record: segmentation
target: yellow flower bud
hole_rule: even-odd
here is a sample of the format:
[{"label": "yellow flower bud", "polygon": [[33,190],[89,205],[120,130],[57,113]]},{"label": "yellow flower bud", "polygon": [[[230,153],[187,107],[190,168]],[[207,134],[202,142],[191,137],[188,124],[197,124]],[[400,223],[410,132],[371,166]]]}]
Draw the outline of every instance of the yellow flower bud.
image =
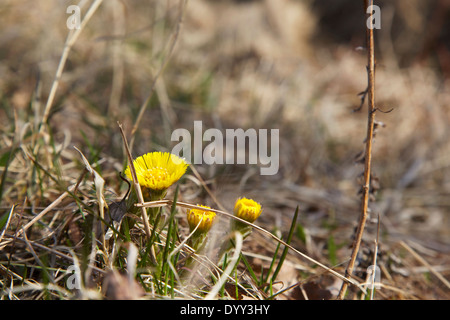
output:
[{"label": "yellow flower bud", "polygon": [[[190,228],[191,233],[198,225],[197,232],[203,233],[207,233],[210,229],[214,221],[216,214],[212,211],[197,209],[191,209],[187,211],[187,218]],[[206,209],[211,209],[210,207],[200,205],[198,206],[202,207]]]},{"label": "yellow flower bud", "polygon": [[236,201],[234,209],[234,215],[237,217],[252,223],[259,217],[262,211],[261,206],[260,204],[251,199],[243,198],[241,198]]}]

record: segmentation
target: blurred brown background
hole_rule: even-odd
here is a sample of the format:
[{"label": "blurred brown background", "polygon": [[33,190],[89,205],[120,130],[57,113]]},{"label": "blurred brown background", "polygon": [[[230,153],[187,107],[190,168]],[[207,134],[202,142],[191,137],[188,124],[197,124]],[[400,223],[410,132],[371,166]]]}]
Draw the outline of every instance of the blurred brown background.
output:
[{"label": "blurred brown background", "polygon": [[[280,128],[280,170],[276,176],[260,176],[255,167],[238,165],[216,166],[199,166],[199,170],[225,208],[230,209],[236,197],[246,195],[260,201],[266,209],[261,223],[286,229],[297,204],[301,209],[300,221],[313,237],[316,254],[321,256],[320,249],[330,232],[341,245],[349,242],[358,216],[358,177],[363,168],[354,159],[363,150],[366,128],[366,107],[356,114],[351,111],[360,105],[359,93],[366,88],[365,16],[362,1],[288,0],[189,0],[180,30],[176,31],[180,13],[180,1],[105,0],[87,25],[70,52],[49,118],[51,137],[62,149],[63,179],[70,181],[79,176],[80,167],[70,165],[78,156],[71,146],[77,146],[96,159],[103,159],[101,166],[110,188],[120,193],[120,181],[116,176],[125,161],[117,121],[121,121],[129,134],[142,104],[150,93],[151,85],[175,38],[176,43],[167,65],[158,79],[149,105],[137,132],[134,153],[138,155],[153,150],[171,150],[170,133],[177,128],[193,129],[193,120],[204,120],[205,127],[228,128]],[[377,113],[376,118],[385,125],[377,130],[373,154],[373,171],[380,185],[371,205],[373,218],[381,214],[385,246],[407,239],[434,252],[431,258],[448,265],[450,197],[450,83],[450,0],[392,0],[375,2],[381,9],[381,29],[376,31],[376,104],[382,110],[394,110],[389,113]],[[74,1],[51,0],[47,1],[3,0],[0,4],[0,119],[2,135],[1,149],[7,150],[14,135],[23,135],[25,144],[27,131],[40,120],[68,33],[66,8]],[[14,181],[8,184],[2,205],[24,199],[27,182]],[[210,198],[194,186],[192,196],[185,195],[185,200],[211,202]],[[82,17],[92,2],[81,1]],[[375,226],[369,225],[366,237],[373,238]],[[14,164],[18,176],[26,163]],[[324,221],[337,227],[323,229]],[[342,249],[343,258],[349,252]]]}]

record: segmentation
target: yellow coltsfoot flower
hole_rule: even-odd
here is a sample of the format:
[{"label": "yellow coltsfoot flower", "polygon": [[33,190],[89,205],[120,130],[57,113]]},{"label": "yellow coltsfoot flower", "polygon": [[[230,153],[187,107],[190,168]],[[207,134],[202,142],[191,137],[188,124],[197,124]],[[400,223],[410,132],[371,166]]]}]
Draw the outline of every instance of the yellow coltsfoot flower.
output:
[{"label": "yellow coltsfoot flower", "polygon": [[236,201],[234,209],[234,215],[237,217],[252,223],[259,217],[262,211],[261,206],[260,204],[255,201],[251,199],[244,198],[240,198]]},{"label": "yellow coltsfoot flower", "polygon": [[[186,171],[188,166],[187,162],[183,159],[173,154],[166,152],[152,152],[136,158],[133,162],[139,184],[143,187],[156,191],[166,190],[168,188],[182,177]],[[125,169],[125,174],[132,180],[131,172],[129,166]]]},{"label": "yellow coltsfoot flower", "polygon": [[[187,218],[191,234],[188,242],[192,249],[194,249],[196,253],[199,253],[204,247],[206,243],[208,233],[212,226],[214,222],[216,215],[214,211],[209,211],[211,208],[207,206],[197,205],[203,209],[198,208],[188,209],[187,212]],[[193,269],[197,266],[197,262],[193,255],[188,257],[188,258],[180,274],[183,278],[186,277],[185,281],[189,280],[189,275],[193,276]]]},{"label": "yellow coltsfoot flower", "polygon": [[205,209],[191,209],[187,210],[187,219],[189,224],[190,232],[194,232],[190,240],[190,244],[193,249],[197,250],[201,248],[203,244],[207,234],[211,227],[214,221],[216,215],[213,211],[209,211],[210,207],[201,205],[198,205]]},{"label": "yellow coltsfoot flower", "polygon": [[[238,199],[235,203],[234,209],[233,211],[235,216],[250,223],[252,223],[261,215],[262,209],[261,205],[257,202],[251,199],[243,197]],[[252,227],[244,222],[233,219],[230,221],[231,227],[231,231],[236,231],[240,233],[244,239],[250,235],[252,231]],[[223,243],[223,244],[219,251],[219,264],[223,264],[225,256],[234,246],[234,242],[231,238],[228,242]]]},{"label": "yellow coltsfoot flower", "polygon": [[[203,233],[207,233],[210,229],[213,223],[214,219],[216,215],[213,211],[208,211],[207,209],[211,209],[210,207],[201,205],[197,205],[205,209],[206,210],[199,209],[189,209],[187,212],[187,217],[191,232],[197,228],[196,232]],[[197,227],[198,224],[198,229]]]},{"label": "yellow coltsfoot flower", "polygon": [[[185,173],[188,167],[188,163],[183,159],[173,154],[166,152],[152,152],[143,155],[137,158],[132,162],[135,169],[137,179],[142,191],[144,201],[154,201],[163,199],[165,196],[168,188],[180,179]],[[128,201],[128,207],[133,212],[138,210],[135,206],[137,199],[136,195],[133,192]],[[150,208],[148,210],[152,224],[159,216],[160,208]],[[129,165],[124,172],[130,180],[133,180],[132,174]]]},{"label": "yellow coltsfoot flower", "polygon": [[[239,218],[251,223],[252,223],[261,215],[262,209],[260,204],[253,200],[243,197],[245,198],[239,198],[236,202],[234,208],[234,215]],[[235,231],[239,231],[243,236],[245,238],[251,233],[252,227],[240,221],[233,219],[231,222],[231,229]]]}]

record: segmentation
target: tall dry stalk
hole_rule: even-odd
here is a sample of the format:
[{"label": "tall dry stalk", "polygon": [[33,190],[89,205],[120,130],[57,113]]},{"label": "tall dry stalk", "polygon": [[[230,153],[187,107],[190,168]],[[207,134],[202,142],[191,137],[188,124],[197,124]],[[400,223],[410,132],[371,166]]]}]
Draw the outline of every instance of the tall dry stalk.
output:
[{"label": "tall dry stalk", "polygon": [[61,58],[60,59],[52,86],[46,103],[39,133],[42,133],[44,126],[48,119],[50,112],[63,71],[70,51],[81,33],[84,29],[86,25],[98,8],[103,0],[95,0],[89,8],[85,16],[81,22],[80,28],[74,30],[70,30],[68,34]]},{"label": "tall dry stalk", "polygon": [[132,152],[134,146],[135,136],[143,117],[144,113],[148,106],[153,95],[154,90],[157,82],[168,63],[173,53],[180,33],[181,27],[186,9],[188,0],[180,0],[179,17],[174,31],[169,42],[169,48],[167,49],[167,53],[162,62],[154,77],[153,81],[150,87],[150,92],[149,94],[140,108],[138,115],[132,128],[130,141],[129,144],[130,149]]},{"label": "tall dry stalk", "polygon": [[[368,79],[367,95],[368,103],[368,114],[367,133],[364,158],[364,179],[362,189],[361,211],[358,226],[353,244],[351,256],[345,272],[345,277],[347,278],[351,277],[354,269],[355,263],[359,250],[368,214],[368,209],[371,171],[372,149],[372,145],[374,132],[375,112],[375,61],[374,46],[373,21],[371,16],[374,10],[370,10],[368,14],[367,11],[368,7],[373,8],[373,0],[364,0],[364,8],[366,11],[366,17],[368,24],[366,27],[366,43],[368,55],[368,67],[367,65]],[[348,282],[343,282],[342,286],[337,298],[341,300],[344,298],[348,286]]]}]

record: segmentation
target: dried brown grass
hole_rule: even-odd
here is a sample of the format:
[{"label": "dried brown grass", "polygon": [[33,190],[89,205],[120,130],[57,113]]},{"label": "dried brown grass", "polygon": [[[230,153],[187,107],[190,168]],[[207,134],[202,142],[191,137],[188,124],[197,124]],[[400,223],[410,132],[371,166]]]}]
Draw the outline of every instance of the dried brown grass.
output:
[{"label": "dried brown grass", "polygon": [[[350,112],[360,103],[357,95],[366,85],[366,54],[354,49],[363,44],[357,33],[351,34],[353,41],[336,42],[320,31],[324,24],[320,16],[301,1],[252,1],[239,4],[229,1],[211,1],[189,0],[180,35],[169,64],[161,75],[153,98],[137,132],[134,153],[140,154],[153,149],[170,150],[170,131],[179,127],[192,128],[192,120],[199,119],[218,127],[280,128],[280,173],[273,177],[259,176],[252,168],[239,166],[197,168],[223,206],[229,211],[235,198],[243,194],[260,199],[265,209],[260,223],[267,229],[286,232],[296,206],[300,205],[300,223],[306,234],[305,239],[296,238],[293,244],[315,259],[328,262],[330,235],[338,246],[336,270],[343,271],[350,252],[349,247],[358,215],[358,176],[362,170],[353,157],[362,150],[365,133],[365,113]],[[382,17],[393,17],[379,33],[376,81],[378,107],[393,112],[377,116],[386,126],[377,132],[373,153],[373,170],[382,184],[370,211],[381,215],[380,263],[384,287],[375,294],[377,299],[446,299],[450,295],[444,280],[449,278],[450,148],[450,99],[448,79],[431,54],[416,64],[406,48],[415,42],[401,37],[401,16],[417,17],[410,26],[423,40],[427,37],[417,29],[432,23],[430,18],[422,20],[417,14],[418,7],[400,0],[398,6],[385,5]],[[73,47],[62,76],[49,119],[50,130],[43,134],[45,144],[36,158],[65,184],[75,184],[83,169],[73,145],[97,160],[109,189],[118,194],[124,192],[116,173],[122,168],[125,159],[116,120],[131,130],[140,107],[150,93],[150,86],[167,52],[167,45],[177,23],[178,5],[157,1],[111,1],[100,7]],[[0,34],[1,157],[18,146],[26,150],[40,137],[31,135],[30,127],[39,123],[61,54],[67,32],[65,10],[69,1],[47,1],[31,6],[29,1],[3,1],[0,7]],[[61,186],[44,175],[36,177],[35,167],[23,152],[16,152],[9,163],[1,201],[2,214],[9,212],[13,203],[17,205],[15,219],[32,219],[33,214],[46,208],[61,195]],[[279,296],[288,299],[335,296],[340,285],[331,277],[311,268],[295,255],[289,255],[284,287],[301,283]],[[254,255],[251,263],[267,267],[277,243],[257,234],[244,250]],[[368,263],[377,225],[369,223],[364,237],[362,257],[355,276],[365,277],[364,263]],[[214,202],[192,179],[180,188],[195,192],[190,201]],[[45,222],[51,225],[77,205],[67,198]],[[15,252],[17,261],[34,261],[32,255],[24,250]],[[351,18],[334,15],[336,24],[353,23]],[[80,187],[88,200],[91,186],[87,184]],[[26,235],[31,242],[39,238],[39,234]],[[314,276],[303,277],[305,271]]]}]

